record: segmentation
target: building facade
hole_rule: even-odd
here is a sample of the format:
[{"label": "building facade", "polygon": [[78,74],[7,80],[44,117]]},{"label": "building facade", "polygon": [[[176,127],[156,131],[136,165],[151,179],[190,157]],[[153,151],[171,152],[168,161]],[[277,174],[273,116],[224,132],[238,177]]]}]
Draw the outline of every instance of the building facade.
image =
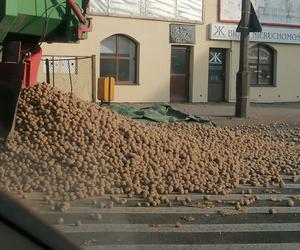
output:
[{"label": "building facade", "polygon": [[[89,35],[88,39],[77,44],[47,44],[43,46],[44,54],[54,56],[83,56],[96,55],[96,76],[112,76],[116,77],[115,102],[235,102],[236,76],[239,63],[239,34],[235,31],[240,17],[240,0],[172,0],[166,1],[161,5],[161,1],[145,0],[116,1],[112,0],[91,0],[90,13],[94,22],[94,30]],[[300,4],[290,0],[283,7],[280,0],[266,0],[264,1],[252,1],[259,17],[264,24],[262,33],[251,33],[249,67],[251,78],[250,98],[252,102],[264,103],[287,102],[300,102],[300,65],[298,61],[300,57]]]}]

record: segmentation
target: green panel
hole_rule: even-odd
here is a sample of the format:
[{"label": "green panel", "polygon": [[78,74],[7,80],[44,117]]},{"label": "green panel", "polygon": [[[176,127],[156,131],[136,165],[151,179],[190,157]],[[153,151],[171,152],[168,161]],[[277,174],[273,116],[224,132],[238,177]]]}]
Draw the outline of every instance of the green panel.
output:
[{"label": "green panel", "polygon": [[2,43],[7,34],[11,29],[15,21],[17,14],[17,0],[12,0],[8,1],[1,1],[0,4],[0,43]]},{"label": "green panel", "polygon": [[[39,38],[46,35],[45,41],[76,41],[76,28],[79,24],[78,20],[70,9],[65,0],[5,0],[0,3],[10,7],[8,8],[14,15],[8,11],[0,16],[0,40],[2,35],[2,39],[7,34],[7,30],[9,30],[9,40],[15,39],[22,40],[22,37],[35,37]],[[84,0],[76,0],[77,6],[82,6]],[[1,29],[1,26],[5,26],[7,29]]]},{"label": "green panel", "polygon": [[[48,22],[47,34],[51,33],[55,28],[57,28],[66,17],[65,15],[66,11],[66,3],[63,1],[54,1],[48,0],[44,1],[38,0],[26,0],[28,1],[19,0],[19,4],[18,9],[19,9],[19,13],[16,24],[13,28],[12,32],[25,34],[36,35],[38,36],[44,33],[45,22],[49,17]],[[61,3],[61,5],[57,4]]]}]

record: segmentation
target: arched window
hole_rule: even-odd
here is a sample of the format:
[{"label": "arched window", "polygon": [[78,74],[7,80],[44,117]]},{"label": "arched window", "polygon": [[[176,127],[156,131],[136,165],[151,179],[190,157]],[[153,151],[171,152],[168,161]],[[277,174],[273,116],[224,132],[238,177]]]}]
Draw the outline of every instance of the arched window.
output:
[{"label": "arched window", "polygon": [[274,83],[274,51],[270,47],[265,45],[260,44],[255,46],[250,49],[249,63],[250,75],[250,81],[252,85],[273,85]]},{"label": "arched window", "polygon": [[100,76],[110,76],[115,78],[117,84],[134,84],[137,82],[136,79],[137,65],[136,61],[137,47],[136,43],[131,39],[123,35],[114,35],[105,39],[101,42],[100,67]]}]

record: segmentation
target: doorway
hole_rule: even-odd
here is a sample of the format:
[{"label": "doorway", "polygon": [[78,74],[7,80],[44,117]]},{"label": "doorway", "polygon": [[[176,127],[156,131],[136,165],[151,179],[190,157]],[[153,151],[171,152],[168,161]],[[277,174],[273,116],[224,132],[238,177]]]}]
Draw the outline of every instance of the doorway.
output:
[{"label": "doorway", "polygon": [[184,46],[172,46],[171,51],[171,69],[170,92],[170,102],[189,102],[189,89],[190,67],[190,47]]},{"label": "doorway", "polygon": [[209,53],[209,63],[208,96],[208,101],[211,102],[224,102],[225,100],[225,95],[226,73],[226,49],[214,48],[210,48]]}]

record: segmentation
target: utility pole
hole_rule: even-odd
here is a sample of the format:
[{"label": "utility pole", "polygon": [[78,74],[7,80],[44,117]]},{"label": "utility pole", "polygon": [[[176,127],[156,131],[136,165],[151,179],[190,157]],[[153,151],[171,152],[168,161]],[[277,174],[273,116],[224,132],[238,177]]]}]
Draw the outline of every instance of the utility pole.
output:
[{"label": "utility pole", "polygon": [[249,94],[250,90],[249,81],[248,57],[249,51],[249,36],[250,32],[249,28],[251,11],[251,0],[242,0],[242,16],[239,28],[241,33],[240,44],[240,51],[239,72],[237,73],[236,84],[236,99],[235,116],[239,118],[245,118],[248,116],[249,102]]}]

